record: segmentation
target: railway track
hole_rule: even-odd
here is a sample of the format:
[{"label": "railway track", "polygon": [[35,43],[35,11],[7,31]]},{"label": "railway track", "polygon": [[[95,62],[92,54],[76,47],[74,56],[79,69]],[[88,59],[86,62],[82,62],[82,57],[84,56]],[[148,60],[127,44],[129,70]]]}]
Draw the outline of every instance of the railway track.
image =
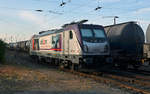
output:
[{"label": "railway track", "polygon": [[139,80],[135,79],[137,78],[132,78],[121,76],[114,75],[110,74],[105,74],[102,76],[108,78],[113,79],[122,83],[122,82],[131,86],[138,87],[140,89],[144,89],[145,91],[145,89],[149,91],[150,91],[150,82],[149,81]]},{"label": "railway track", "polygon": [[142,69],[138,70],[130,69],[127,71],[131,72],[145,76],[150,76],[150,71],[142,70],[144,69],[140,70]]},{"label": "railway track", "polygon": [[150,82],[150,72],[149,71],[141,70],[135,71],[137,70],[132,70],[134,71],[130,71],[128,72],[135,75],[131,78],[135,78],[139,80],[142,80]]},{"label": "railway track", "polygon": [[[112,70],[108,71],[109,70],[105,71],[104,72],[108,74],[120,75],[121,76],[130,78],[138,80],[146,81],[150,82],[150,75],[145,75],[141,74],[141,72],[128,71],[116,70]],[[142,69],[141,71],[143,71]],[[139,71],[140,71],[140,70],[139,69]]]},{"label": "railway track", "polygon": [[75,71],[64,69],[62,69],[63,71],[72,73],[73,74],[84,77],[93,79],[94,80],[98,82],[99,82],[109,85],[116,86],[118,88],[129,90],[130,90],[136,94],[150,94],[150,82],[146,80],[144,81],[145,80],[140,80],[135,78],[122,76],[121,75],[111,74],[104,72],[97,72],[87,73]]}]

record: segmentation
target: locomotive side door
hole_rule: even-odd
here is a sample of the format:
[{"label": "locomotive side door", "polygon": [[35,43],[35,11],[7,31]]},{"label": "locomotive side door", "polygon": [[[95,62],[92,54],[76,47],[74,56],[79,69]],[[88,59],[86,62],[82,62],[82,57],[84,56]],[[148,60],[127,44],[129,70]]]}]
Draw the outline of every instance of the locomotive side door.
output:
[{"label": "locomotive side door", "polygon": [[64,47],[64,53],[65,55],[69,55],[69,31],[65,31],[63,35],[63,39]]}]

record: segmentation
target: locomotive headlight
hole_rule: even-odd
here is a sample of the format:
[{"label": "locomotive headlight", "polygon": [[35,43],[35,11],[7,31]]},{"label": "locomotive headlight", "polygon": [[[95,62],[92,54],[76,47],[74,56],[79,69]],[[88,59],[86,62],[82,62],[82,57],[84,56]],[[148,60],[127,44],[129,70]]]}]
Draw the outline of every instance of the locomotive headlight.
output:
[{"label": "locomotive headlight", "polygon": [[85,44],[83,48],[85,52],[88,52],[88,46],[86,45]]},{"label": "locomotive headlight", "polygon": [[105,45],[104,50],[104,52],[108,52],[109,48],[108,45]]}]

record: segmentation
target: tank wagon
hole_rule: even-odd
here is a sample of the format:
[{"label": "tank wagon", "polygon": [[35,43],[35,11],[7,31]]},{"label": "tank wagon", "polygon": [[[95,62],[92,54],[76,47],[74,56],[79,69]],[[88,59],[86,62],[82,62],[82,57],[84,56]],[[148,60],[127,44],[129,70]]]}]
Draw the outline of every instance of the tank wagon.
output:
[{"label": "tank wagon", "polygon": [[135,22],[128,22],[124,23],[118,24],[107,26],[105,26],[105,30],[109,41],[110,43],[111,55],[113,58],[114,62],[122,68],[127,68],[128,65],[133,65],[134,68],[138,68],[141,64],[142,61],[144,57],[143,56],[143,45],[145,41],[145,38],[144,33],[141,27]]},{"label": "tank wagon", "polygon": [[109,45],[106,34],[105,35],[104,27],[100,25],[84,24],[83,23],[85,22],[81,21],[79,22],[73,23],[64,25],[62,29],[50,30],[43,32],[38,35],[34,35],[31,40],[30,51],[30,55],[38,60],[51,63],[54,62],[58,64],[62,67],[69,67],[73,69],[77,69],[82,67],[82,68],[89,65],[100,65],[104,63],[105,63],[106,57],[110,54]]}]

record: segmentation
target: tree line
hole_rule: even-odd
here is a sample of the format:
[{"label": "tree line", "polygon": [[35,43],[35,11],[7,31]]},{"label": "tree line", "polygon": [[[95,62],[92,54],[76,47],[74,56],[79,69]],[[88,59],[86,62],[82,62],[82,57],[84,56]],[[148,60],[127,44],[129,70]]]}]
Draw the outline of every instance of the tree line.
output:
[{"label": "tree line", "polygon": [[4,41],[0,40],[0,63],[4,63],[5,61],[5,53],[6,43]]}]

